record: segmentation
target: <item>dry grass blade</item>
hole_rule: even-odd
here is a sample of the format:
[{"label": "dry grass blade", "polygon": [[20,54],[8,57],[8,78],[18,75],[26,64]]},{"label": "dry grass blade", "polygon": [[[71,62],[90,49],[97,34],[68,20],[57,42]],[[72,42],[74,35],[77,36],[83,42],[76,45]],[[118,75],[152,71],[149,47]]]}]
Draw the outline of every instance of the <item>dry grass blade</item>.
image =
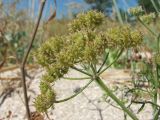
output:
[{"label": "dry grass blade", "polygon": [[[15,70],[19,68],[19,65],[13,65],[15,66],[3,67],[4,68],[0,69],[0,73],[10,71]],[[39,67],[37,65],[29,64],[31,65],[26,65],[27,70],[28,69],[32,69],[37,68]]]},{"label": "dry grass blade", "polygon": [[32,112],[31,115],[31,120],[44,120],[43,114],[42,116],[40,113],[36,112]]},{"label": "dry grass blade", "polygon": [[21,77],[14,77],[10,78],[0,77],[0,81],[7,81],[5,80],[10,81],[17,81],[21,79]]},{"label": "dry grass blade", "polygon": [[54,11],[48,19],[46,23],[47,24],[51,21],[56,17],[56,11],[57,5],[56,0],[54,0],[55,7]]}]

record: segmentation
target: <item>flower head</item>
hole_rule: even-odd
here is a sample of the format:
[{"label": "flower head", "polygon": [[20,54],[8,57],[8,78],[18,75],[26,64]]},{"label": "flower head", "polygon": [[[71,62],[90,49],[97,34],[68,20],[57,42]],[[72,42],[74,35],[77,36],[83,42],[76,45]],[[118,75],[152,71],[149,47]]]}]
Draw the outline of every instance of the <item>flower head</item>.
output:
[{"label": "flower head", "polygon": [[70,30],[68,35],[62,36],[53,37],[51,38],[47,41],[37,50],[36,55],[37,61],[41,66],[45,68],[46,72],[42,77],[42,79],[40,85],[41,94],[37,97],[35,101],[35,105],[38,111],[43,112],[50,108],[54,103],[55,99],[55,94],[51,87],[50,87],[52,83],[64,76],[69,70],[72,67],[76,64],[81,63],[89,64],[98,62],[99,57],[104,53],[106,48],[112,49],[113,48],[117,48],[119,49],[133,47],[139,45],[142,41],[143,38],[141,33],[140,32],[136,30],[132,30],[130,26],[122,26],[111,28],[106,31],[102,31],[98,30],[98,26],[102,24],[104,20],[104,14],[94,11],[88,11],[90,12],[79,14],[77,17],[70,25]]},{"label": "flower head", "polygon": [[131,15],[138,16],[143,14],[144,12],[142,8],[142,6],[137,6],[132,8],[131,8],[128,10]]},{"label": "flower head", "polygon": [[126,25],[128,26],[120,26],[113,28],[108,29],[106,33],[106,36],[109,42],[113,44],[113,47],[125,48],[134,47],[141,44],[143,39],[143,37],[140,31],[134,30],[132,30],[130,26]]},{"label": "flower head", "polygon": [[73,21],[69,26],[70,27],[70,31],[74,32],[79,31],[83,29],[93,29],[98,26],[102,24],[104,20],[105,17],[104,14],[101,13],[96,11],[90,11],[86,13],[81,13],[77,15],[76,19],[74,20]]},{"label": "flower head", "polygon": [[156,17],[155,13],[151,13],[147,15],[144,15],[140,16],[140,20],[145,23],[148,24],[150,24]]},{"label": "flower head", "polygon": [[35,99],[35,103],[34,103],[36,108],[38,112],[45,112],[51,107],[53,107],[55,99],[55,94],[53,90],[49,90],[44,94],[37,95],[39,96]]}]

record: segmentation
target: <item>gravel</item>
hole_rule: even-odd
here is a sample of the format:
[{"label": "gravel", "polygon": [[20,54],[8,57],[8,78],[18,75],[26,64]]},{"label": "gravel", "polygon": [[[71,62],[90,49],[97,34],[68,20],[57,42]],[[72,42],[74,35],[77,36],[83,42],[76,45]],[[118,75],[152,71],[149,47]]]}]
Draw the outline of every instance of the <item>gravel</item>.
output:
[{"label": "gravel", "polygon": [[[54,110],[50,109],[48,113],[49,117],[50,115],[51,120],[124,120],[124,114],[121,110],[114,107],[105,102],[103,98],[104,95],[103,92],[96,83],[93,82],[88,88],[84,90],[82,94],[80,94],[76,97],[68,101],[61,103],[59,103],[55,104],[55,108]],[[17,85],[17,88],[13,90],[15,91],[7,95],[6,99],[0,107],[0,120],[26,120],[26,116],[24,103],[23,96],[23,91],[19,84],[19,82],[16,83],[18,84],[14,83],[13,82],[13,87]],[[73,94],[75,90],[82,87],[87,84],[88,80],[81,80],[71,81],[63,79],[59,80],[55,83],[54,88],[56,91],[58,100],[65,98]],[[130,77],[128,72],[124,72],[123,70],[118,70],[110,69],[101,76],[104,80],[104,81],[109,87],[116,86],[114,85],[119,86],[120,83],[125,83],[125,81],[130,80]],[[31,111],[35,111],[35,109],[33,105],[34,99],[39,93],[39,82],[41,77],[44,72],[40,69],[38,69],[33,72],[33,71],[30,72],[31,76],[34,76],[34,79],[27,79],[27,84],[30,84],[28,90],[28,95],[30,99],[30,105]],[[152,111],[151,106],[147,105],[146,105],[144,110],[139,114],[137,114],[139,119],[142,120],[151,120],[152,116]],[[71,70],[68,76],[80,77],[84,76],[83,75],[79,73]],[[141,106],[139,105],[133,105],[132,107],[134,111],[135,114],[137,111]],[[6,88],[0,89],[0,94],[4,93],[2,91],[7,89]],[[121,96],[121,91],[117,91],[117,96]],[[10,72],[10,74],[14,74],[14,72]],[[7,87],[9,89],[12,85]],[[113,101],[112,104],[116,105]],[[4,83],[0,85],[2,87]],[[0,99],[1,101],[2,99],[2,95]],[[130,120],[129,116],[128,119],[126,120]],[[46,117],[45,120],[47,119]]]}]

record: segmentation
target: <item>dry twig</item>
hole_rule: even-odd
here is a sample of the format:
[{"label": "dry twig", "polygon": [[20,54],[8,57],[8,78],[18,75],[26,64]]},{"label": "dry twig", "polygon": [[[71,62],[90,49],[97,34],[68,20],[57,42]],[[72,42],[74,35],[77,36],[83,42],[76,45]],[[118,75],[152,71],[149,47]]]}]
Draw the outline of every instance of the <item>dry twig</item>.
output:
[{"label": "dry twig", "polygon": [[40,22],[44,8],[46,1],[47,0],[42,0],[39,14],[37,23],[36,24],[33,34],[33,35],[28,48],[26,53],[23,59],[21,66],[22,81],[23,86],[24,96],[26,108],[27,116],[28,120],[30,120],[31,117],[30,112],[28,100],[27,90],[26,83],[25,75],[26,71],[25,73],[25,67],[29,53],[30,53],[33,43],[35,39],[36,33],[37,33]]}]

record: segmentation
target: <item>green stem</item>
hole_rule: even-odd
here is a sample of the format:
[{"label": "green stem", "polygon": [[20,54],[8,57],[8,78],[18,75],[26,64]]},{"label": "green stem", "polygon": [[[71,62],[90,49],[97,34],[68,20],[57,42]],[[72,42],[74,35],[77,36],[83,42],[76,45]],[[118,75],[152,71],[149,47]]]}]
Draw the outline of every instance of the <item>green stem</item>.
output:
[{"label": "green stem", "polygon": [[84,71],[73,66],[72,68],[71,66],[71,68],[80,72],[91,77],[92,77],[92,75]]},{"label": "green stem", "polygon": [[157,38],[157,48],[158,54],[160,51],[160,44],[159,46],[160,42],[160,33]]},{"label": "green stem", "polygon": [[100,67],[97,72],[99,73],[101,71],[105,64],[108,58],[109,54],[109,51],[106,55],[104,60],[101,66]]},{"label": "green stem", "polygon": [[133,120],[139,120],[135,115],[135,114],[128,109],[124,104],[124,103],[117,98],[112,92],[104,83],[100,78],[97,78],[96,80],[97,84],[101,87],[101,89],[105,91],[109,97],[110,97],[122,108],[124,112],[128,114]]},{"label": "green stem", "polygon": [[[158,94],[159,80],[159,76],[158,69],[159,71],[158,66],[157,64],[156,66],[156,74],[155,87],[154,85],[155,89],[153,95],[153,103],[156,104],[157,104]],[[160,111],[158,110],[156,105],[153,105],[153,110],[154,120],[158,120],[158,119],[157,113],[158,115],[157,111],[158,112]],[[155,114],[156,112],[157,114]]]},{"label": "green stem", "polygon": [[123,51],[123,48],[118,54],[117,56],[112,63],[105,68],[101,71],[98,73],[98,76],[108,69],[110,67],[118,60],[121,55]]},{"label": "green stem", "polygon": [[95,76],[97,72],[95,66],[94,68],[95,65],[91,63],[91,65],[90,65],[93,73]]},{"label": "green stem", "polygon": [[154,1],[155,0],[151,0],[151,2],[153,5],[153,6],[157,13],[159,13],[159,11],[157,6]]},{"label": "green stem", "polygon": [[82,90],[85,90],[93,81],[93,79],[91,79],[87,84],[76,93],[71,96],[64,99],[55,101],[55,103],[59,103],[67,101],[75,97],[81,93],[84,91]]},{"label": "green stem", "polygon": [[[155,116],[158,116],[154,113],[157,113],[157,109],[158,110],[156,105],[153,105],[153,112],[154,120],[158,120],[159,119]],[[157,104],[157,88],[155,88],[153,99],[153,103],[156,104]]]},{"label": "green stem", "polygon": [[154,114],[154,120],[159,120],[160,109],[158,109]]},{"label": "green stem", "polygon": [[131,101],[132,103],[141,104],[150,104],[155,106],[159,108],[160,108],[160,106],[150,101]]},{"label": "green stem", "polygon": [[141,18],[137,18],[140,23],[150,32],[153,36],[157,37],[157,34],[150,28],[144,23],[139,19]]},{"label": "green stem", "polygon": [[89,77],[77,78],[64,77],[63,78],[63,79],[70,80],[81,80],[92,79]]},{"label": "green stem", "polygon": [[123,22],[121,14],[117,4],[116,0],[112,0],[116,10],[118,19],[121,24],[123,25]]}]

